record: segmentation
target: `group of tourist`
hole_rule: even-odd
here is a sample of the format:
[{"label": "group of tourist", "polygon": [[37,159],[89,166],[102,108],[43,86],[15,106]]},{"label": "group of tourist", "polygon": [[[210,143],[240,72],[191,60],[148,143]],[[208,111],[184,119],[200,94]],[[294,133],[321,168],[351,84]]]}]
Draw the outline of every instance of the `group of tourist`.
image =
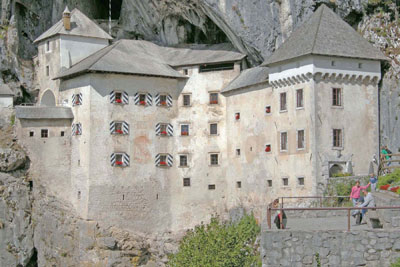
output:
[{"label": "group of tourist", "polygon": [[[352,200],[354,208],[355,207],[375,207],[375,202],[372,194],[370,193],[376,191],[376,185],[378,180],[376,176],[372,173],[371,172],[369,183],[365,186],[361,186],[359,181],[356,181],[356,184],[352,188],[350,196],[350,200]],[[367,211],[367,209],[362,209],[360,213],[360,210],[353,210],[352,215],[357,218],[356,219],[356,224],[361,224],[362,220],[364,217]],[[371,187],[371,192],[368,192],[367,189],[370,185]],[[362,197],[360,192],[363,192],[363,197]]]}]

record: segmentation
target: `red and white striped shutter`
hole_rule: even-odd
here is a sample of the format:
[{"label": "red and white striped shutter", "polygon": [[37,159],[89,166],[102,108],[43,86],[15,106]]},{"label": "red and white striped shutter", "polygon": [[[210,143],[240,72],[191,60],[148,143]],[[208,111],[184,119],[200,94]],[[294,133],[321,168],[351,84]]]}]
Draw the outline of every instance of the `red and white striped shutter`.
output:
[{"label": "red and white striped shutter", "polygon": [[172,96],[168,94],[166,98],[167,98],[167,103],[168,107],[172,107],[172,102],[173,104],[172,100]]},{"label": "red and white striped shutter", "polygon": [[110,96],[110,103],[115,103],[115,92],[113,91],[111,91]]},{"label": "red and white striped shutter", "polygon": [[129,96],[127,92],[126,94],[125,90],[122,94],[122,100],[123,104],[129,104]]},{"label": "red and white striped shutter", "polygon": [[173,136],[173,125],[172,124],[168,124],[167,126],[167,130],[168,136]]},{"label": "red and white striped shutter", "polygon": [[147,95],[146,93],[146,105],[151,106],[152,104],[152,95],[148,93]]},{"label": "red and white striped shutter", "polygon": [[158,137],[161,133],[161,124],[159,123],[157,123],[155,129],[156,134]]},{"label": "red and white striped shutter", "polygon": [[173,156],[169,154],[167,156],[167,163],[169,167],[172,167],[173,163]]},{"label": "red and white striped shutter", "polygon": [[124,121],[123,123],[122,121],[123,134],[128,135],[129,133],[129,125],[128,123]]}]

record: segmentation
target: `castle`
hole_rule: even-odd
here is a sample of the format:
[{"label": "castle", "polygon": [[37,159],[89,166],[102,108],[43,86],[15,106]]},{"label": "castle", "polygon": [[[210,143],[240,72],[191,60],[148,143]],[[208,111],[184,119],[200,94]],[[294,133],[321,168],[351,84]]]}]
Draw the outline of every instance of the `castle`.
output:
[{"label": "castle", "polygon": [[175,231],[191,227],[209,219],[212,214],[226,215],[238,206],[253,210],[259,219],[269,201],[280,196],[297,196],[321,194],[322,187],[329,176],[339,172],[367,174],[374,154],[379,153],[378,84],[381,77],[381,61],[386,60],[385,56],[323,4],[317,11],[286,40],[279,49],[259,67],[246,69],[245,54],[214,47],[191,49],[162,47],[144,40],[120,40],[112,43],[112,37],[77,9],[64,11],[63,18],[34,41],[38,44],[38,55],[35,59],[36,80],[40,91],[37,106],[16,106],[18,122],[18,137],[28,150],[32,161],[31,176],[45,186],[48,192],[73,205],[79,215],[83,218],[142,232]]}]

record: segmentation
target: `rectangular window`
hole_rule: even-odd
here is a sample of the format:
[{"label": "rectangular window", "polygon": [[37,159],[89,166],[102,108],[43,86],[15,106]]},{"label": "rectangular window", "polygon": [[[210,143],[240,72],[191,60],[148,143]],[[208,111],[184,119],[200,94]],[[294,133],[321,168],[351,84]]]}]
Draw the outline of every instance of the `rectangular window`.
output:
[{"label": "rectangular window", "polygon": [[50,52],[50,41],[47,41],[46,44],[46,52]]},{"label": "rectangular window", "polygon": [[238,112],[239,113],[235,113],[235,120],[238,120],[236,121],[240,120],[240,113]]},{"label": "rectangular window", "polygon": [[114,133],[117,134],[123,134],[123,126],[122,122],[115,122],[115,129]]},{"label": "rectangular window", "polygon": [[115,102],[118,103],[122,103],[122,93],[120,92],[115,92]]},{"label": "rectangular window", "polygon": [[65,133],[64,131],[61,131],[60,136],[63,137],[64,137]]},{"label": "rectangular window", "polygon": [[304,130],[298,130],[297,133],[297,149],[304,149],[305,147],[305,137]]},{"label": "rectangular window", "polygon": [[333,129],[333,147],[336,147],[341,148],[343,144],[342,143],[342,130],[340,129]]},{"label": "rectangular window", "polygon": [[44,138],[48,138],[48,129],[41,129],[41,137]]},{"label": "rectangular window", "polygon": [[163,106],[167,106],[167,96],[165,95],[160,95],[160,105]]},{"label": "rectangular window", "polygon": [[286,111],[287,109],[287,96],[286,92],[282,93],[280,95],[280,111]]},{"label": "rectangular window", "polygon": [[272,187],[272,180],[267,180],[268,186],[268,187]]},{"label": "rectangular window", "polygon": [[160,124],[160,135],[162,136],[166,136],[168,135],[167,128],[167,124]]},{"label": "rectangular window", "polygon": [[183,178],[183,186],[186,187],[190,187],[191,185],[191,183],[190,178]]},{"label": "rectangular window", "polygon": [[266,106],[265,110],[266,114],[271,114],[271,106]]},{"label": "rectangular window", "polygon": [[139,104],[145,106],[146,104],[146,94],[139,94]]},{"label": "rectangular window", "polygon": [[241,188],[241,181],[237,181],[236,183],[236,187],[239,188]]},{"label": "rectangular window", "polygon": [[211,190],[215,190],[216,187],[215,184],[210,184],[209,186],[208,184],[208,189]]},{"label": "rectangular window", "polygon": [[233,70],[234,68],[234,63],[218,63],[216,64],[206,64],[200,65],[199,70],[200,73],[203,72],[217,71],[228,70]]},{"label": "rectangular window", "polygon": [[220,155],[216,154],[210,154],[210,165],[214,165],[215,166],[219,164],[218,157]]},{"label": "rectangular window", "polygon": [[281,132],[280,137],[280,145],[281,151],[287,151],[288,146],[287,141],[287,132]]},{"label": "rectangular window", "polygon": [[304,186],[304,177],[298,177],[298,185],[300,186]]},{"label": "rectangular window", "polygon": [[183,69],[183,73],[184,75],[188,75],[188,69]]},{"label": "rectangular window", "polygon": [[183,106],[191,106],[191,96],[190,94],[187,94],[183,95]]},{"label": "rectangular window", "polygon": [[160,155],[160,161],[159,165],[161,166],[165,166],[169,165],[167,163],[167,155]]},{"label": "rectangular window", "polygon": [[265,148],[265,152],[269,153],[270,151],[271,153],[271,145],[269,144],[267,144]]},{"label": "rectangular window", "polygon": [[218,104],[218,93],[210,93],[209,96],[210,100],[210,104]]},{"label": "rectangular window", "polygon": [[241,152],[240,149],[236,149],[236,156],[240,156]]},{"label": "rectangular window", "polygon": [[296,108],[302,108],[304,107],[303,98],[303,89],[299,89],[297,90],[296,91]]},{"label": "rectangular window", "polygon": [[50,75],[49,71],[50,73],[49,66],[46,66],[46,76],[49,76]]},{"label": "rectangular window", "polygon": [[34,131],[30,131],[29,133],[29,137],[33,137],[34,135]]},{"label": "rectangular window", "polygon": [[179,166],[182,167],[187,167],[188,165],[188,156],[186,155],[180,155],[179,160],[180,158],[180,162]]},{"label": "rectangular window", "polygon": [[342,105],[341,88],[333,88],[332,91],[332,106],[342,106]]},{"label": "rectangular window", "polygon": [[218,125],[217,123],[213,123],[211,124],[210,125],[210,135],[217,135],[218,133]]},{"label": "rectangular window", "polygon": [[181,126],[181,136],[188,136],[189,134],[189,125],[185,124],[184,124],[182,125]]},{"label": "rectangular window", "polygon": [[283,186],[288,186],[289,185],[288,182],[288,178],[282,178]]}]

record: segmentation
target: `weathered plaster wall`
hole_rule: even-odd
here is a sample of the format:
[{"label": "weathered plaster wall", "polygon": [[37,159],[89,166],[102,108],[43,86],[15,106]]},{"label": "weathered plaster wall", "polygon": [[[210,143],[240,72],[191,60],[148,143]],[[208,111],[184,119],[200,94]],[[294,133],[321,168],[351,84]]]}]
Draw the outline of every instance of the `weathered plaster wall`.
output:
[{"label": "weathered plaster wall", "polygon": [[261,238],[261,255],[264,266],[316,266],[318,257],[322,266],[366,266],[373,267],[388,266],[398,258],[400,257],[400,232],[397,230],[376,230],[354,231],[349,232],[343,231],[292,231],[288,230],[282,231],[263,231]]},{"label": "weathered plaster wall", "polygon": [[109,42],[107,39],[93,38],[78,36],[60,35],[60,69],[64,67],[68,68],[90,55],[107,46],[108,46]]},{"label": "weathered plaster wall", "polygon": [[[30,175],[34,183],[38,182],[47,188],[48,192],[64,200],[69,200],[71,185],[71,167],[70,163],[71,151],[71,120],[27,120],[21,119],[17,128],[17,138],[26,149],[32,164],[30,171]],[[47,138],[41,138],[41,129],[48,129],[49,133]],[[34,131],[34,136],[30,138],[30,131]],[[64,136],[61,136],[61,131],[64,131]]]},{"label": "weathered plaster wall", "polygon": [[0,96],[0,107],[5,108],[14,106],[13,105],[13,97],[11,96]]}]

